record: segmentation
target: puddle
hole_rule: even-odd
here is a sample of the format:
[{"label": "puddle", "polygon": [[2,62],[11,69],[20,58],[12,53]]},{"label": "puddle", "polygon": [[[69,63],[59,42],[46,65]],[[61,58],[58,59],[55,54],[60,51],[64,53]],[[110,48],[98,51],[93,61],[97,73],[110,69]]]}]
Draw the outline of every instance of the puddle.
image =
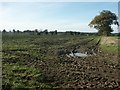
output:
[{"label": "puddle", "polygon": [[72,57],[74,56],[83,57],[89,56],[87,54],[81,53],[70,53],[69,56],[73,56]]}]

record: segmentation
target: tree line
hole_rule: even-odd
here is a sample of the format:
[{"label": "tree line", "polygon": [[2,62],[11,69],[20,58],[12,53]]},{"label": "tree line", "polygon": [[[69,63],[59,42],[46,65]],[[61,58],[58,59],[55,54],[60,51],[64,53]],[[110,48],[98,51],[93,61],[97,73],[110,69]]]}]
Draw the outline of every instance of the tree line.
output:
[{"label": "tree line", "polygon": [[32,30],[26,30],[22,31],[13,29],[12,31],[8,31],[4,29],[3,31],[2,29],[2,33],[5,34],[5,33],[8,34],[6,33],[11,34],[9,33],[18,34],[23,34],[36,35],[74,35],[72,36],[79,35],[87,35],[85,36],[93,35],[97,35],[97,33],[89,33],[83,32],[71,31],[59,32],[56,30],[52,31],[48,31],[48,29],[46,29],[42,31],[41,30],[39,31],[38,29]]}]

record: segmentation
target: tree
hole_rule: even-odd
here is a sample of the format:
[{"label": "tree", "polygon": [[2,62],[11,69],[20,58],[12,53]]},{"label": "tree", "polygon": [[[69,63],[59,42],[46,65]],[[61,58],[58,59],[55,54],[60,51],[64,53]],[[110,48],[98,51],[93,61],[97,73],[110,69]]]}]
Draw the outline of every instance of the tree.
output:
[{"label": "tree", "polygon": [[34,33],[34,34],[38,34],[39,33],[37,28],[36,30],[35,28]]},{"label": "tree", "polygon": [[5,33],[6,33],[6,30],[4,28],[2,32]]},{"label": "tree", "polygon": [[69,34],[74,35],[72,31],[69,32],[71,33]]},{"label": "tree", "polygon": [[107,36],[111,34],[112,31],[113,33],[113,29],[111,27],[112,24],[118,25],[119,27],[119,24],[117,20],[118,20],[118,18],[115,14],[110,11],[106,10],[102,10],[104,11],[100,12],[100,15],[95,16],[95,18],[90,22],[89,26],[92,27],[93,27],[98,30],[98,34],[100,35],[104,35]]},{"label": "tree", "polygon": [[20,31],[18,30],[15,32],[20,33]]},{"label": "tree", "polygon": [[16,32],[14,28],[13,30],[14,34]]},{"label": "tree", "polygon": [[51,35],[55,34],[54,33],[54,31],[50,31]]},{"label": "tree", "polygon": [[48,29],[46,29],[43,31],[47,36],[48,32]]},{"label": "tree", "polygon": [[55,34],[57,35],[57,30],[55,30]]},{"label": "tree", "polygon": [[37,33],[38,33],[38,29],[35,29],[34,32]]}]

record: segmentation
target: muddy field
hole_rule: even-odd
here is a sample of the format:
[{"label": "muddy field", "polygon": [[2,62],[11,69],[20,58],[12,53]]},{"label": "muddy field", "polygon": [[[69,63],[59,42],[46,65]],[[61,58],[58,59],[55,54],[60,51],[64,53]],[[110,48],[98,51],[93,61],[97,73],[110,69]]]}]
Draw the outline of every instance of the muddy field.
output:
[{"label": "muddy field", "polygon": [[[41,87],[42,89],[49,88],[55,89],[58,88],[71,89],[75,89],[82,88],[85,90],[93,89],[102,90],[107,88],[107,90],[119,90],[120,88],[120,82],[119,75],[120,67],[118,61],[118,57],[116,54],[103,52],[100,46],[101,37],[95,36],[75,36],[67,35],[69,36],[59,35],[48,36],[22,35],[3,35],[3,89],[10,88],[34,88],[39,90]],[[86,53],[87,57],[68,56],[72,51],[76,52],[81,53]]]}]

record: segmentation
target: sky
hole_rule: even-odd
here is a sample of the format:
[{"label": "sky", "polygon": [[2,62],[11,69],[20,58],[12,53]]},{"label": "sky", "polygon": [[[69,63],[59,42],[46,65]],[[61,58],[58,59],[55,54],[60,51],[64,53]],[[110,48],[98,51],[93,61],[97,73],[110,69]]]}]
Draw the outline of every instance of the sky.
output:
[{"label": "sky", "polygon": [[[48,29],[48,31],[53,31],[55,30],[64,32],[65,31],[71,31],[90,32],[97,32],[97,30],[93,28],[90,28],[88,25],[93,18],[97,15],[103,10],[109,10],[117,15],[118,15],[118,3],[116,2],[0,2],[0,30],[7,29],[5,30],[9,31],[14,29],[23,31],[24,30],[35,30],[33,29],[43,30]],[[117,26],[112,26],[114,30],[114,32],[118,32]]]}]

